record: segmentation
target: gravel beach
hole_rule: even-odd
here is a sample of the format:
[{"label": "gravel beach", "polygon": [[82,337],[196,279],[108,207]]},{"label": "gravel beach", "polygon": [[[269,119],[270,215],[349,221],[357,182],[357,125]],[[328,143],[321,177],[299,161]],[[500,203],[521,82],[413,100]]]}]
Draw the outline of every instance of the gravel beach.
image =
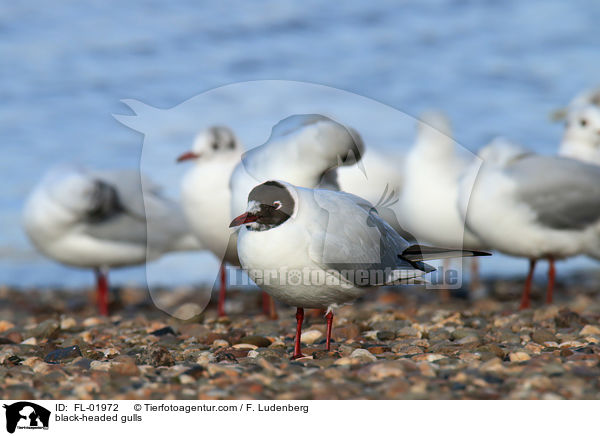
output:
[{"label": "gravel beach", "polygon": [[[0,288],[0,397],[7,399],[456,399],[600,399],[600,296],[597,277],[580,276],[576,285],[558,284],[556,305],[542,304],[543,282],[534,289],[533,309],[517,312],[522,281],[496,280],[485,282],[490,296],[470,303],[466,298],[442,298],[438,293],[411,288],[383,289],[335,312],[332,352],[324,352],[325,319],[309,310],[303,328],[303,351],[308,357],[291,362],[296,309],[279,305],[279,320],[271,321],[259,314],[259,292],[229,292],[229,317],[217,318],[213,304],[202,315],[187,321],[178,320],[155,308],[144,289],[120,288],[111,318],[95,316],[92,290],[22,289]],[[174,305],[186,303],[183,290],[162,290]]]}]

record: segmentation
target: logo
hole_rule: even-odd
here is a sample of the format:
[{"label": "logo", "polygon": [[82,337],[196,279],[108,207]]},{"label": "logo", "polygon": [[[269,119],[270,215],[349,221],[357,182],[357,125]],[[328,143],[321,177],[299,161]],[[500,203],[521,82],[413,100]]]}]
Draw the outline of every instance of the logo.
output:
[{"label": "logo", "polygon": [[43,407],[31,402],[22,401],[8,405],[4,405],[6,416],[6,428],[9,433],[14,433],[16,429],[42,429],[47,430],[49,425],[50,416],[51,412]]}]

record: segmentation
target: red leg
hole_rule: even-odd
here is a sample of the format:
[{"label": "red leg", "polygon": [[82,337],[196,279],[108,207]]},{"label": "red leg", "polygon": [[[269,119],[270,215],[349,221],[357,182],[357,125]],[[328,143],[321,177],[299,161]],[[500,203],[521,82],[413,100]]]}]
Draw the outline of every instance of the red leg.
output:
[{"label": "red leg", "polygon": [[304,309],[300,307],[297,308],[296,316],[297,324],[295,340],[294,353],[292,359],[296,359],[298,358],[305,357],[301,353],[301,330],[304,317]]},{"label": "red leg", "polygon": [[547,289],[546,298],[546,302],[547,304],[551,304],[553,300],[553,292],[555,281],[555,269],[554,258],[550,257],[549,260],[548,282]]},{"label": "red leg", "polygon": [[264,315],[273,320],[279,319],[276,311],[275,304],[273,298],[269,294],[262,290],[262,310]]},{"label": "red leg", "polygon": [[107,274],[100,268],[96,268],[95,271],[97,282],[97,305],[100,315],[104,316],[108,316],[108,279]]},{"label": "red leg", "polygon": [[481,285],[479,271],[479,261],[477,257],[474,257],[470,259],[471,265],[470,288],[471,291],[477,291]]},{"label": "red leg", "polygon": [[278,319],[278,315],[277,313],[274,299],[270,296],[269,297],[269,318],[272,320],[276,320]]},{"label": "red leg", "polygon": [[326,346],[326,350],[330,352],[330,346],[332,327],[334,315],[332,310],[328,311],[325,317],[326,317],[327,323],[327,329]]},{"label": "red leg", "polygon": [[529,273],[526,280],[521,302],[520,309],[524,309],[530,307],[530,295],[533,276],[536,260],[534,259],[530,259]]},{"label": "red leg", "polygon": [[223,262],[220,267],[220,287],[218,303],[218,317],[226,316],[225,310],[224,308],[225,304],[226,292],[226,271],[225,262]]}]

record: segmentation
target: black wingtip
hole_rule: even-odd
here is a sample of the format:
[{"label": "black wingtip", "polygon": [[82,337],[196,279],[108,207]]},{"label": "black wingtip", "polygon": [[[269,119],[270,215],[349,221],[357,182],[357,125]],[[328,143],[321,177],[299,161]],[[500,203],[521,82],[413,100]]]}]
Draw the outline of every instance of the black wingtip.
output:
[{"label": "black wingtip", "polygon": [[492,253],[490,252],[482,251],[470,250],[466,250],[472,252],[473,256],[492,256]]}]

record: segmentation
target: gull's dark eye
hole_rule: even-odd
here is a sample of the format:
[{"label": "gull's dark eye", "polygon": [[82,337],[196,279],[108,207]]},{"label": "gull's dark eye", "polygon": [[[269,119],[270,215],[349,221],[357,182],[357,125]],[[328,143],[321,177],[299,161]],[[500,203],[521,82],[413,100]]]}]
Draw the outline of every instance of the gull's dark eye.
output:
[{"label": "gull's dark eye", "polygon": [[585,119],[580,119],[580,125],[583,127],[587,126],[587,120]]},{"label": "gull's dark eye", "polygon": [[281,208],[282,206],[281,202],[279,201],[274,201],[273,204],[273,208],[274,206],[276,211],[277,210]]},{"label": "gull's dark eye", "polygon": [[213,142],[212,144],[212,148],[213,150],[217,150],[219,147],[217,142]]}]

